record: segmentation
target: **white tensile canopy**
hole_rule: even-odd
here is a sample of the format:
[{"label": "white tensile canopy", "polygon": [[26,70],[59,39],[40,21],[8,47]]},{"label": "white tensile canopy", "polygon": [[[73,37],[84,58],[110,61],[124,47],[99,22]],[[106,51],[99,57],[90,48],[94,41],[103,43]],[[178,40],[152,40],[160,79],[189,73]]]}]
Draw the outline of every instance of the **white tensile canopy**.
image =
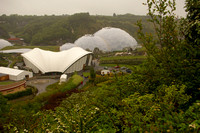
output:
[{"label": "white tensile canopy", "polygon": [[75,71],[79,71],[83,69],[83,65],[86,65],[87,57],[87,55],[90,55],[89,58],[88,64],[89,66],[92,58],[91,52],[86,51],[83,49],[79,47],[73,47],[71,49],[59,52],[55,52],[42,50],[38,48],[34,48],[33,50],[23,54],[20,54],[23,56],[26,66],[32,69],[34,73],[38,73],[40,72],[45,73],[52,72],[71,73]]}]

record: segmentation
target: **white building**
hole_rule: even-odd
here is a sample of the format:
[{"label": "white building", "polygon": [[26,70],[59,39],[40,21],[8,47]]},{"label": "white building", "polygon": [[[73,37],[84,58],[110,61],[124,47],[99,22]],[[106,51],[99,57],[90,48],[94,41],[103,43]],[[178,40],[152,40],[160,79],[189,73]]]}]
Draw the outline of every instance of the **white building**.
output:
[{"label": "white building", "polygon": [[72,73],[76,71],[81,71],[85,65],[91,66],[92,54],[92,53],[85,50],[79,47],[73,47],[73,48],[59,52],[55,52],[42,50],[38,48],[36,48],[26,53],[22,54],[24,61],[27,67],[32,69],[34,73],[38,73],[40,72],[44,74],[45,73],[55,72],[68,73]]},{"label": "white building", "polygon": [[67,80],[67,75],[66,74],[62,74],[60,78],[60,83],[66,82]]},{"label": "white building", "polygon": [[101,76],[102,75],[110,74],[110,70],[102,70],[101,72]]},{"label": "white building", "polygon": [[27,78],[32,78],[33,77],[33,73],[28,71],[21,70],[15,69],[4,67],[0,67],[0,73],[4,74],[9,75],[9,79],[12,80],[16,81],[23,80]]}]

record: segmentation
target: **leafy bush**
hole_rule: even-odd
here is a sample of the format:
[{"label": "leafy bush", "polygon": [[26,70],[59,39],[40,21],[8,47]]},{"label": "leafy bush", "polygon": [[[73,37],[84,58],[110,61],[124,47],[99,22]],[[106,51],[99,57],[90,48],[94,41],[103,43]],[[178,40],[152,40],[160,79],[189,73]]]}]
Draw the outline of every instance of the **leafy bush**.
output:
[{"label": "leafy bush", "polygon": [[3,96],[9,100],[17,99],[17,98],[30,95],[32,94],[32,90],[33,89],[29,88],[23,91],[18,92],[11,94],[10,94]]},{"label": "leafy bush", "polygon": [[90,73],[88,72],[83,72],[83,76],[85,77],[89,77],[90,75]]},{"label": "leafy bush", "polygon": [[77,75],[73,75],[72,78],[72,83],[76,85],[76,86],[80,84],[83,80],[83,78],[81,76]]},{"label": "leafy bush", "polygon": [[109,80],[109,76],[97,76],[95,79],[94,83],[95,85],[105,81]]},{"label": "leafy bush", "polygon": [[49,97],[55,93],[59,92],[58,91],[57,89],[53,89],[55,90],[48,91],[40,94],[36,96],[33,100],[34,102],[38,102],[38,103],[42,104],[46,101],[47,101]]}]

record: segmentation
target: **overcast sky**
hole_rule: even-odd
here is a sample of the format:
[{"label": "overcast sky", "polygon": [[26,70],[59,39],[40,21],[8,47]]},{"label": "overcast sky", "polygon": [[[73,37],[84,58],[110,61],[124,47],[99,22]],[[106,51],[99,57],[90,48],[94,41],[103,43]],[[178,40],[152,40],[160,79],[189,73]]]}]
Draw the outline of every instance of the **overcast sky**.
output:
[{"label": "overcast sky", "polygon": [[[147,7],[141,4],[144,2],[146,2],[146,0],[0,0],[0,15],[4,14],[8,15],[12,14],[27,15],[50,15],[55,14],[53,15],[71,14],[83,12],[88,12],[92,15],[113,15],[113,13],[120,14],[124,14],[129,13],[137,15],[146,15],[147,11]],[[186,15],[184,7],[185,0],[176,0],[177,5],[177,9],[176,13],[178,16],[182,16],[185,17]]]}]

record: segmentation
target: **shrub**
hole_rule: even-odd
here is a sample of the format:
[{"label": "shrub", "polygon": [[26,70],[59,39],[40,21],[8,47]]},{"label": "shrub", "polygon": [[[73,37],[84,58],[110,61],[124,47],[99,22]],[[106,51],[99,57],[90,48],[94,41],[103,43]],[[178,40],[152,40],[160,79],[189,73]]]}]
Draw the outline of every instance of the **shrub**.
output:
[{"label": "shrub", "polygon": [[78,85],[83,81],[83,78],[81,76],[77,75],[73,75],[72,78],[72,83],[77,86]]},{"label": "shrub", "polygon": [[95,82],[94,80],[95,85],[102,82],[109,80],[109,77],[107,76],[101,76],[99,77],[100,76],[96,77]]},{"label": "shrub", "polygon": [[10,94],[3,96],[9,100],[17,99],[17,98],[30,95],[32,94],[32,90],[33,89],[29,88],[23,91],[18,92],[11,94]]},{"label": "shrub", "polygon": [[89,77],[90,75],[90,73],[88,72],[83,72],[83,76],[85,77]]},{"label": "shrub", "polygon": [[93,67],[90,69],[90,82],[94,82],[96,77],[96,73]]},{"label": "shrub", "polygon": [[76,74],[75,74],[67,81],[69,82],[63,83],[60,85],[58,83],[54,83],[54,84],[48,86],[47,88],[47,92],[42,93],[35,97],[34,99],[36,102],[40,102],[41,103],[47,101],[48,101],[49,98],[53,95],[60,92],[63,93],[69,90],[76,88],[83,80],[84,79],[80,76]]}]

